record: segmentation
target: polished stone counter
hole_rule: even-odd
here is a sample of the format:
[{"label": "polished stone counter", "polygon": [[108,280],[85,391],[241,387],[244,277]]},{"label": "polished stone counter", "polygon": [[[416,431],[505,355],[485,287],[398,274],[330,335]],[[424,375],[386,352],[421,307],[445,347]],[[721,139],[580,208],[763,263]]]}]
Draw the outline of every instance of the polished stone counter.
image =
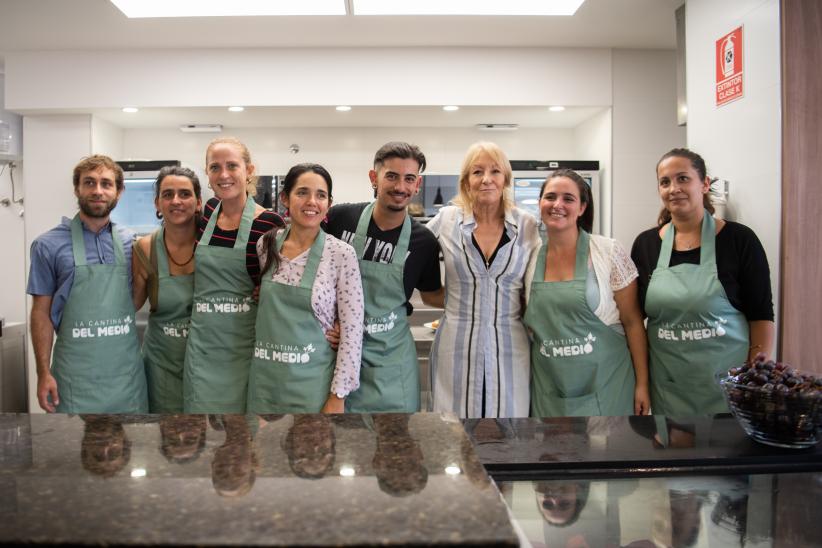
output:
[{"label": "polished stone counter", "polygon": [[460,422],[450,415],[420,414],[416,415],[141,416],[0,415],[0,543],[223,545],[516,545],[517,540],[499,493],[479,462]]},{"label": "polished stone counter", "polygon": [[471,437],[480,460],[495,480],[544,479],[575,477],[647,477],[652,475],[709,474],[719,475],[822,471],[822,444],[810,449],[786,449],[760,444],[747,436],[732,416],[723,414],[710,417],[672,419],[661,416],[496,419],[475,419],[463,421],[465,428]]}]

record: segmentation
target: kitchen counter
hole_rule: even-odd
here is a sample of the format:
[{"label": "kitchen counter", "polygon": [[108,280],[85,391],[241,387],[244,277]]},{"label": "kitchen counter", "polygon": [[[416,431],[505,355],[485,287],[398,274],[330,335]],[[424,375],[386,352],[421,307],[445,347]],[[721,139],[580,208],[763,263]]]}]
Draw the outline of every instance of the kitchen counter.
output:
[{"label": "kitchen counter", "polygon": [[448,414],[386,415],[304,415],[244,416],[240,415],[95,416],[0,414],[0,542],[156,545],[371,545],[517,545],[517,540],[502,499],[478,460],[460,422]]},{"label": "kitchen counter", "polygon": [[784,449],[758,443],[747,436],[734,418],[727,413],[708,417],[672,419],[662,416],[491,419],[475,419],[463,421],[482,463],[495,480],[618,477],[637,477],[704,474],[744,474],[806,472],[822,472],[822,444],[806,449]]}]

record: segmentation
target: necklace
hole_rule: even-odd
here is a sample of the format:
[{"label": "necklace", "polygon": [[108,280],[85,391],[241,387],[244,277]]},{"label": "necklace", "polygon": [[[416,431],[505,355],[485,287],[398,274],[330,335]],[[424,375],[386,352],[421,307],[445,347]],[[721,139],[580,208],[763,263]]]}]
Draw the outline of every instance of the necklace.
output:
[{"label": "necklace", "polygon": [[195,253],[194,246],[192,246],[192,251],[191,255],[188,260],[182,263],[178,263],[173,257],[167,245],[166,238],[166,234],[163,230],[163,242],[164,246],[167,256],[171,262],[175,265],[179,267],[183,267],[190,263],[193,259]]}]

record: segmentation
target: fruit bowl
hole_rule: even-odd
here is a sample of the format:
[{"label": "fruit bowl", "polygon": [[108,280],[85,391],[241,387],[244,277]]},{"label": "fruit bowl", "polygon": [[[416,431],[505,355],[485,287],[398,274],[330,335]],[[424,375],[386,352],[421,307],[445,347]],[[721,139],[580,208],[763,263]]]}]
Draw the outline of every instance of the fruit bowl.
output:
[{"label": "fruit bowl", "polygon": [[816,445],[822,437],[822,378],[798,372],[786,364],[767,361],[762,357],[758,357],[754,362],[733,368],[718,380],[731,411],[746,433],[756,441],[773,446],[788,448],[807,448]]}]

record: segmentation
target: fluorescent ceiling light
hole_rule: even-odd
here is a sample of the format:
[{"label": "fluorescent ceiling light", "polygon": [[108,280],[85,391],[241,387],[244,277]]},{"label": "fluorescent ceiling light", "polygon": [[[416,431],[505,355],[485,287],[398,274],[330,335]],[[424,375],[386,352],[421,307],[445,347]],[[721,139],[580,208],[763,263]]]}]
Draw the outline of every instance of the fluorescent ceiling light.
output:
[{"label": "fluorescent ceiling light", "polygon": [[504,1],[492,0],[351,0],[355,15],[507,15],[524,16],[528,15],[545,16],[573,15],[585,0],[508,0]]},{"label": "fluorescent ceiling light", "polygon": [[352,110],[352,107],[345,105],[341,105],[336,107],[336,110],[342,112],[347,112]]},{"label": "fluorescent ceiling light", "polygon": [[208,16],[289,16],[314,15],[346,15],[346,0],[232,0],[228,3],[224,0],[110,0],[114,5],[129,18],[199,17]]},{"label": "fluorescent ceiling light", "polygon": [[228,106],[228,111],[233,112],[242,112],[244,111],[244,107],[242,106],[230,106],[229,108]]},{"label": "fluorescent ceiling light", "polygon": [[445,105],[447,106],[443,106],[442,108],[444,111],[451,112],[459,110],[459,106],[453,105]]},{"label": "fluorescent ceiling light", "polygon": [[564,106],[556,105],[555,106],[551,106],[549,107],[549,111],[554,112],[561,112],[565,110],[565,108]]},{"label": "fluorescent ceiling light", "polygon": [[136,113],[140,110],[136,107],[123,107],[122,110],[122,112],[127,113]]}]

